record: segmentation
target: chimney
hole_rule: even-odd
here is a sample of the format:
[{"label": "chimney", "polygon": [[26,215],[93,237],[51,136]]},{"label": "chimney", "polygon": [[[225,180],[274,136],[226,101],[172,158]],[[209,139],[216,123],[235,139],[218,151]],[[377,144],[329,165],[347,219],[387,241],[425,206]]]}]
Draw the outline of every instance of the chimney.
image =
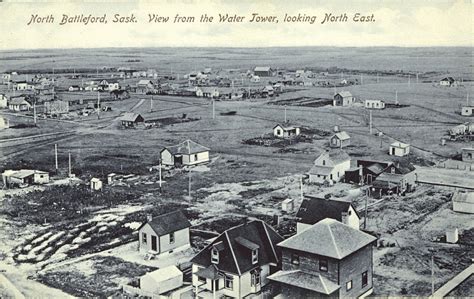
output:
[{"label": "chimney", "polygon": [[153,216],[151,214],[147,214],[146,218],[147,216],[147,222],[151,222],[153,220]]},{"label": "chimney", "polygon": [[342,212],[341,215],[341,222],[344,224],[349,225],[349,221],[348,212]]}]

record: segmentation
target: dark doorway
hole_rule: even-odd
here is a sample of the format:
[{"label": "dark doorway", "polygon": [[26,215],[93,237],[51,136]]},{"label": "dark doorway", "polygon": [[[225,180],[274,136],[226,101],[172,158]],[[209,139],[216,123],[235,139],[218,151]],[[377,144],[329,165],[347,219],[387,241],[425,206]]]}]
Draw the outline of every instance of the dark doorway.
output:
[{"label": "dark doorway", "polygon": [[151,246],[153,251],[157,251],[157,237],[152,235],[151,238]]}]

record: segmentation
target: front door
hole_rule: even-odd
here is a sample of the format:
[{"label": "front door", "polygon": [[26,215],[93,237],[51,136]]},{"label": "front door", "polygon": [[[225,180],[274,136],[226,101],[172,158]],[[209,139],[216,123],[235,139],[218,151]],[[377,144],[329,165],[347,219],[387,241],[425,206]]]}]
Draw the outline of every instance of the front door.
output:
[{"label": "front door", "polygon": [[152,235],[151,238],[151,247],[153,251],[157,251],[157,237]]},{"label": "front door", "polygon": [[178,167],[182,166],[183,162],[183,158],[182,155],[177,155],[175,156],[174,157],[174,163],[176,167]]}]

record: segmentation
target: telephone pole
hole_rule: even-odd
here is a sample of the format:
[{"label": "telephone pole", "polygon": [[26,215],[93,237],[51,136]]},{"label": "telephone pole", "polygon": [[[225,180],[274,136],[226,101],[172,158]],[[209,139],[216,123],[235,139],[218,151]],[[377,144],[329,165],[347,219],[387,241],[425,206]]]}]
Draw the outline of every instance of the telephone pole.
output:
[{"label": "telephone pole", "polygon": [[371,136],[372,134],[372,130],[373,132],[372,127],[372,110],[369,110],[369,130]]},{"label": "telephone pole", "polygon": [[301,176],[300,179],[300,195],[302,201],[304,197],[303,194],[303,176]]},{"label": "telephone pole", "polygon": [[365,203],[365,207],[364,224],[364,230],[366,229],[367,225],[368,206],[368,198],[370,190],[371,189],[366,189]]},{"label": "telephone pole", "polygon": [[68,155],[68,177],[71,177],[72,173],[71,158],[71,154],[69,150]]},{"label": "telephone pole", "polygon": [[153,112],[153,95],[150,100],[150,112]]},{"label": "telephone pole", "polygon": [[216,99],[212,98],[212,118],[215,119],[215,100]]},{"label": "telephone pole", "polygon": [[55,168],[57,174],[58,171],[58,147],[56,143],[55,145]]},{"label": "telephone pole", "polygon": [[98,90],[98,94],[97,107],[97,118],[100,119],[100,93]]},{"label": "telephone pole", "polygon": [[162,165],[160,160],[159,169],[159,184],[160,194],[162,191]]},{"label": "telephone pole", "polygon": [[284,122],[287,123],[287,107],[285,104],[284,109]]},{"label": "telephone pole", "polygon": [[35,103],[33,105],[34,121],[35,127],[37,123],[36,106],[36,100]]},{"label": "telephone pole", "polygon": [[191,199],[191,170],[189,170],[188,177],[189,178],[188,183],[188,195],[190,201]]}]

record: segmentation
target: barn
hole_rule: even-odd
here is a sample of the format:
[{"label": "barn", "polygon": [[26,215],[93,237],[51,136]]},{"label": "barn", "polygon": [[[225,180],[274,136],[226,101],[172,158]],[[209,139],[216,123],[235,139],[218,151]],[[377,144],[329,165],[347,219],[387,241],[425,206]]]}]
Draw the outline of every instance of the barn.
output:
[{"label": "barn", "polygon": [[264,77],[268,77],[273,76],[273,70],[268,66],[260,67],[262,66],[256,66],[254,70],[254,74],[255,76]]}]

